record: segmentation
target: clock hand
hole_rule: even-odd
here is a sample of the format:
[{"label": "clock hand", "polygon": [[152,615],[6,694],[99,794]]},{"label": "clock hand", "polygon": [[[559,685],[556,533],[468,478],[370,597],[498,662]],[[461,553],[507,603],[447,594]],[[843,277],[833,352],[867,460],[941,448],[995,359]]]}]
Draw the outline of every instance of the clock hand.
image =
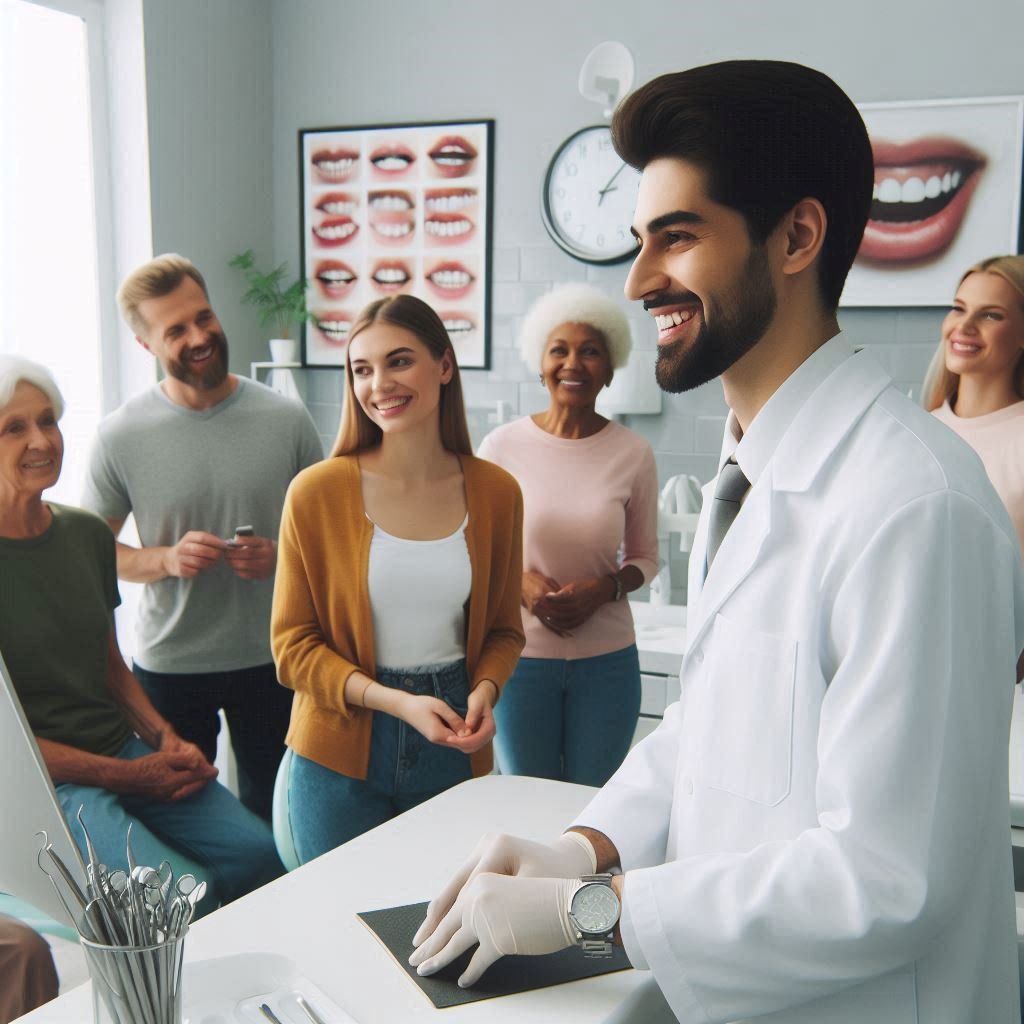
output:
[{"label": "clock hand", "polygon": [[626,166],[624,161],[600,191],[599,189],[599,198],[598,205],[600,205],[606,193],[615,189],[612,184],[621,172]]}]

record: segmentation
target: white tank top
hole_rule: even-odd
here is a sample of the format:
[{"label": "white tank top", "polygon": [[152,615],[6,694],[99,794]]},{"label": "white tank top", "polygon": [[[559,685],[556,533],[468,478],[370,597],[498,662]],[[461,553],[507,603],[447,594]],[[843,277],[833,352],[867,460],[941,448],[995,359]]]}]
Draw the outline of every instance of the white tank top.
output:
[{"label": "white tank top", "polygon": [[465,607],[470,594],[472,572],[465,536],[468,515],[456,532],[446,538],[422,541],[394,537],[375,525],[369,553],[368,587],[374,625],[375,656],[378,665],[389,668],[409,668],[450,663],[465,657]]}]

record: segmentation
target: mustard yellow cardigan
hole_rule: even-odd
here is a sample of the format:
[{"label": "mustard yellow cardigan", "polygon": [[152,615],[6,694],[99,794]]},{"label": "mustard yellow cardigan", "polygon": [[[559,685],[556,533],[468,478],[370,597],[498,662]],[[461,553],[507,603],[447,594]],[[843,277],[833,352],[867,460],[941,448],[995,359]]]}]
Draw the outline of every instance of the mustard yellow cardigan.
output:
[{"label": "mustard yellow cardigan", "polygon": [[[296,691],[286,743],[297,753],[343,775],[361,779],[367,776],[373,711],[345,704],[345,680],[358,669],[375,678],[374,630],[367,580],[373,525],[364,513],[360,471],[355,455],[330,458],[305,470],[294,478],[288,490],[281,523],[271,622],[271,643],[280,683]],[[470,456],[460,456],[464,476],[468,515],[465,537],[473,573],[466,618],[466,657],[471,689],[484,679],[494,680],[500,690],[514,669],[525,642],[521,619],[522,537],[523,505],[520,490],[513,477],[492,463]],[[490,745],[469,756],[474,776],[488,774],[494,761]]]}]

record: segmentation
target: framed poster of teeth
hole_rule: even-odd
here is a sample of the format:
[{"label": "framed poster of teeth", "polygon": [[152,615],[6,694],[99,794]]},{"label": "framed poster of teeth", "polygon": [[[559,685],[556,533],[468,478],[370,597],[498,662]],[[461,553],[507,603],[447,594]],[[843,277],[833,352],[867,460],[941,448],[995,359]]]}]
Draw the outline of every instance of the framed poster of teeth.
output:
[{"label": "framed poster of teeth", "polygon": [[344,366],[349,331],[361,308],[374,299],[406,292],[428,301],[445,323],[461,369],[489,369],[490,299],[494,120],[308,129],[299,130],[301,225],[301,251],[311,319],[304,327],[303,362],[309,366]]},{"label": "framed poster of teeth", "polygon": [[875,166],[873,198],[868,224],[840,302],[844,306],[948,306],[964,271],[984,257],[1017,253],[1022,241],[1021,198],[1024,149],[1024,95],[990,98],[859,104],[871,139]]}]

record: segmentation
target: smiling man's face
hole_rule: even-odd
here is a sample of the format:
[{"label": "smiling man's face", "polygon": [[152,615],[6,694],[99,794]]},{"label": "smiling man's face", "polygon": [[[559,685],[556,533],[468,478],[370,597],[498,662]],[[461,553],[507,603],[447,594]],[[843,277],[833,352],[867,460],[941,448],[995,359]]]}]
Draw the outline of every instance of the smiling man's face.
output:
[{"label": "smiling man's face", "polygon": [[765,245],[752,242],[745,221],[740,213],[708,198],[701,169],[679,158],[660,158],[645,166],[640,183],[633,229],[640,247],[624,287],[628,298],[641,301],[656,321],[658,350],[656,375],[660,388],[673,393],[692,389],[722,374],[759,341],[773,321],[777,303]]}]

